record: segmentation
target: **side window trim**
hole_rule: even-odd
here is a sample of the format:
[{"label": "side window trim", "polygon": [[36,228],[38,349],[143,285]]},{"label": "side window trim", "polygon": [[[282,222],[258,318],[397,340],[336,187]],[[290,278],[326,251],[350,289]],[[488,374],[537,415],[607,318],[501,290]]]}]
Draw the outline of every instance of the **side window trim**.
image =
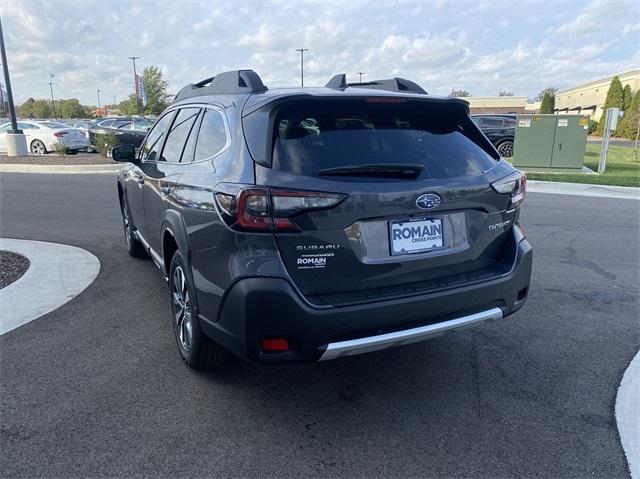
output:
[{"label": "side window trim", "polygon": [[148,163],[155,163],[159,161],[155,160],[151,160],[143,159],[142,156],[148,139],[151,134],[154,130],[160,123],[161,120],[167,116],[173,116],[167,129],[164,135],[163,134],[162,142],[158,151],[160,157],[162,153],[167,136],[166,132],[170,131],[172,125],[175,120],[176,113],[179,109],[172,109],[165,114],[158,118],[154,125],[147,133],[144,140],[141,145],[139,150],[138,157],[141,162]]},{"label": "side window trim", "polygon": [[[171,129],[177,115],[181,108],[200,108],[199,116],[193,126],[194,128],[197,127],[197,133],[193,155],[190,162],[186,162],[182,161],[182,156],[186,145],[186,141],[181,155],[181,163],[198,163],[210,161],[228,149],[231,144],[231,139],[230,126],[226,115],[223,108],[216,105],[205,104],[186,104],[172,109],[165,114],[158,118],[153,128],[148,131],[138,153],[138,158],[141,162],[148,163],[158,162],[158,160],[150,160],[142,159],[142,155],[149,136],[164,117],[168,115],[173,115],[170,125],[166,128],[168,133]],[[225,130],[226,142],[224,146],[216,153],[206,158],[197,161],[193,161],[197,146],[197,142],[206,110],[212,110],[218,113],[222,118]],[[159,150],[159,156],[161,157],[167,138],[170,135],[165,134],[162,140],[162,144]],[[174,161],[170,163],[176,164]],[[163,161],[162,163],[168,163]]]},{"label": "side window trim", "polygon": [[224,146],[218,151],[214,154],[210,156],[197,161],[193,161],[193,163],[199,163],[207,161],[210,161],[225,151],[230,147],[231,143],[231,137],[230,128],[227,117],[223,109],[213,105],[204,105],[202,109],[202,113],[199,125],[198,126],[198,137],[196,137],[196,146],[194,149],[194,157],[197,150],[197,143],[200,133],[202,123],[207,110],[212,110],[218,113],[222,117],[225,131],[226,141]]},{"label": "side window trim", "polygon": [[[166,145],[166,141],[169,137],[172,131],[174,125],[179,115],[182,110],[191,109],[197,109],[199,110],[195,121],[190,130],[186,140],[182,147],[180,155],[180,160],[176,162],[174,161],[161,161],[161,163],[172,164],[178,164],[182,163],[182,157],[185,149],[188,142],[189,137],[195,125],[201,121],[201,115],[203,108],[196,106],[185,105],[172,110],[174,116],[168,128],[162,144],[162,148],[159,152],[159,157],[162,158],[164,154],[164,149]],[[153,161],[159,162],[157,159]]]},{"label": "side window trim", "polygon": [[[197,142],[197,138],[199,134],[200,128],[204,114],[205,108],[200,108],[196,119],[190,130],[180,155],[180,163],[188,164],[189,163],[193,163]],[[194,145],[193,149],[191,153],[191,158],[185,161],[184,156],[187,145],[192,134],[196,135],[195,136]]]}]

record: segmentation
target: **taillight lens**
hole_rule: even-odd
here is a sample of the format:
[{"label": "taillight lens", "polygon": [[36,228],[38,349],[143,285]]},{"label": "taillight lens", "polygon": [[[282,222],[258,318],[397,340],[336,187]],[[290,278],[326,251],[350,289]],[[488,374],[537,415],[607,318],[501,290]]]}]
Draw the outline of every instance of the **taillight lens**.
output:
[{"label": "taillight lens", "polygon": [[524,172],[519,171],[515,173],[499,180],[495,182],[491,185],[496,192],[506,194],[511,194],[511,199],[509,209],[515,208],[521,205],[524,200],[526,192],[526,176]]},{"label": "taillight lens", "polygon": [[66,131],[56,131],[58,132],[54,132],[53,135],[58,138],[63,136],[64,135],[68,134],[68,132]]},{"label": "taillight lens", "polygon": [[257,231],[294,231],[298,229],[291,218],[301,212],[331,208],[339,204],[347,195],[340,194],[295,190],[286,190],[263,188],[243,188],[235,194],[217,192],[216,197],[217,203],[227,224],[235,229]]}]

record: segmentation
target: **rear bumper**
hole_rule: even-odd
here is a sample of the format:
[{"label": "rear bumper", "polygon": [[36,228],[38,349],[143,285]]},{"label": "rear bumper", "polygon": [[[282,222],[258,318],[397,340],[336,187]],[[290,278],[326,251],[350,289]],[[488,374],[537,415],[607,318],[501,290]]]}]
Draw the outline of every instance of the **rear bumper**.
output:
[{"label": "rear bumper", "polygon": [[[270,363],[326,360],[423,340],[489,320],[501,319],[517,311],[525,302],[529,287],[532,263],[532,248],[525,238],[518,242],[514,265],[507,273],[483,282],[430,293],[343,307],[314,307],[303,298],[286,279],[278,278],[249,278],[238,280],[229,290],[222,304],[218,320],[214,322],[201,318],[202,327],[207,335],[234,353],[247,359]],[[290,348],[287,352],[265,353],[259,348],[262,338],[287,338]]]}]

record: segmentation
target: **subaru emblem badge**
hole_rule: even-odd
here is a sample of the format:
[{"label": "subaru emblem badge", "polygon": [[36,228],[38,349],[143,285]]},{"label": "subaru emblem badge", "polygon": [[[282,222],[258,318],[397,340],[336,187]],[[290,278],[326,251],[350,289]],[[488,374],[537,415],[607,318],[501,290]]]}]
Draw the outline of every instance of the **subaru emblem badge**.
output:
[{"label": "subaru emblem badge", "polygon": [[424,194],[420,196],[416,199],[416,206],[421,209],[431,209],[435,208],[441,204],[441,199],[439,195],[435,194],[432,194]]}]

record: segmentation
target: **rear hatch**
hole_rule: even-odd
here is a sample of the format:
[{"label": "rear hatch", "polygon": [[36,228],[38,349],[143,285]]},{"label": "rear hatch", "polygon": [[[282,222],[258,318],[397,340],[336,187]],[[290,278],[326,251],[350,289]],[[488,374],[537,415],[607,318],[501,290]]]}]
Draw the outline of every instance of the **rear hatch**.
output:
[{"label": "rear hatch", "polygon": [[[404,97],[371,97],[345,99],[323,98],[290,100],[277,106],[271,105],[269,115],[251,114],[245,118],[245,130],[257,131],[252,121],[268,121],[268,164],[256,163],[256,184],[270,188],[274,211],[288,205],[290,227],[279,229],[276,217],[274,235],[284,264],[293,282],[305,296],[318,303],[343,304],[463,282],[476,278],[500,263],[511,222],[508,210],[511,195],[495,192],[490,183],[515,171],[499,159],[494,149],[469,119],[466,104],[451,100],[421,100]],[[251,151],[256,152],[262,138],[256,135],[248,143]],[[297,194],[305,197],[296,210],[290,209]]]}]

